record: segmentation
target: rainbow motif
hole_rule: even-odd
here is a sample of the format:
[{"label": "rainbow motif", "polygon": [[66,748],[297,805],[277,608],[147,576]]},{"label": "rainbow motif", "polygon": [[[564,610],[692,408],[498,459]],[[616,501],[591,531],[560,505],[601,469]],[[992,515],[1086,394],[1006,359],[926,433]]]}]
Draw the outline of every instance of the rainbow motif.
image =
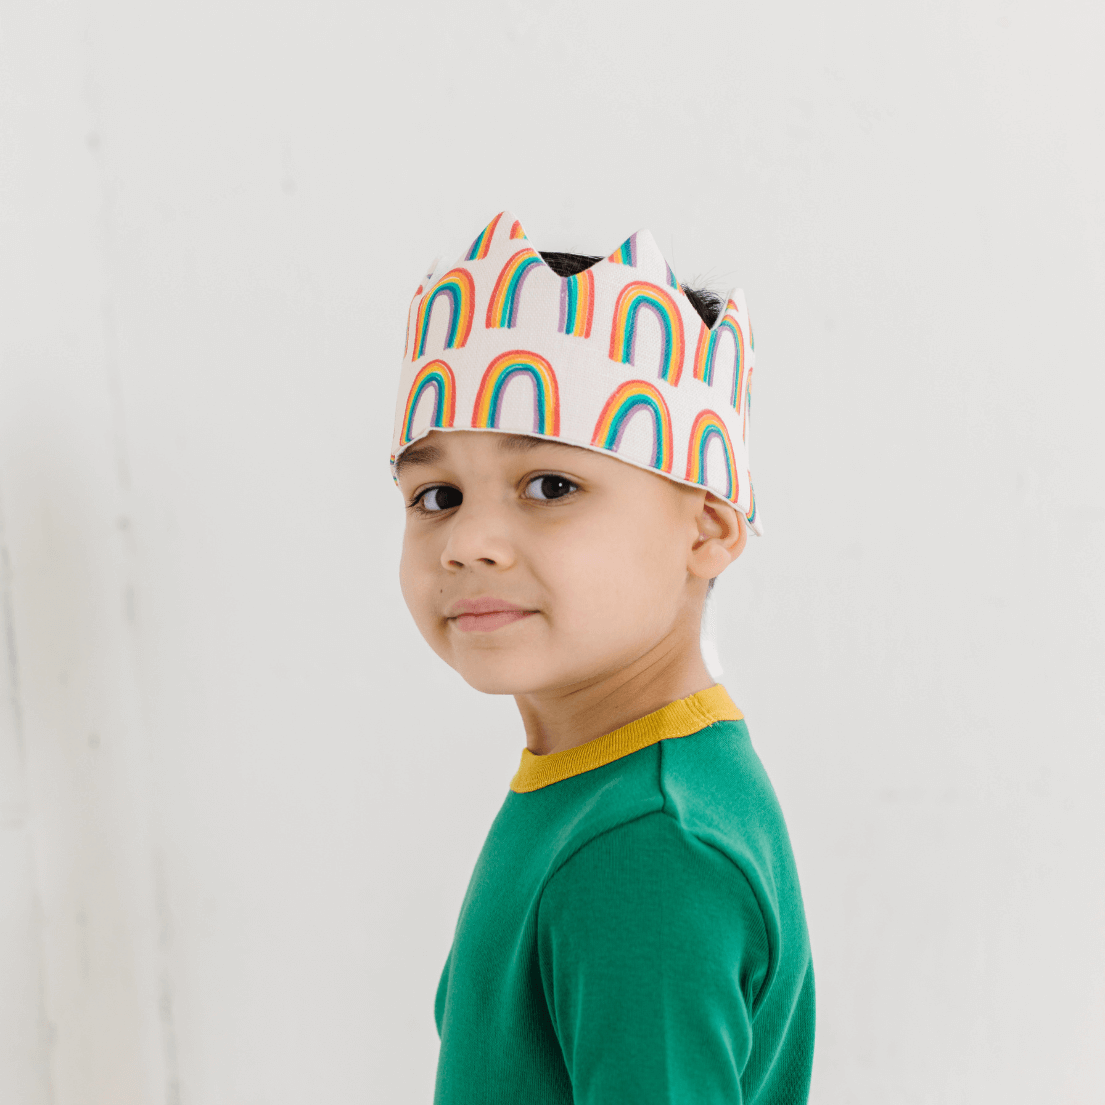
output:
[{"label": "rainbow motif", "polygon": [[611,262],[635,267],[637,263],[637,234],[634,233],[606,259]]},{"label": "rainbow motif", "polygon": [[434,407],[430,425],[435,428],[448,428],[453,426],[455,414],[456,384],[454,375],[448,364],[442,360],[433,360],[424,365],[416,374],[409,393],[404,415],[401,445],[408,443],[411,439],[414,418],[420,401],[425,393],[432,389],[434,393]]},{"label": "rainbow motif", "polygon": [[560,294],[559,332],[578,337],[589,338],[591,334],[594,309],[595,291],[594,277],[592,269],[586,269],[578,274],[562,279]]},{"label": "rainbow motif", "polygon": [[696,416],[691,432],[688,451],[686,479],[702,486],[707,486],[706,471],[707,449],[712,438],[717,438],[722,442],[726,465],[727,485],[726,498],[735,503],[740,496],[735,456],[729,435],[719,416],[711,410],[705,409]]},{"label": "rainbow motif", "polygon": [[754,523],[756,516],[756,504],[754,490],[751,483],[750,472],[748,472],[750,499],[750,506],[749,511],[744,515],[750,524]]},{"label": "rainbow motif", "polygon": [[415,292],[408,309],[408,313],[405,340],[404,349],[404,357],[409,346],[410,328],[410,321],[415,302],[423,291],[423,286],[421,283]]},{"label": "rainbow motif", "polygon": [[655,316],[661,327],[664,339],[658,375],[660,379],[674,386],[678,385],[682,373],[684,358],[684,334],[682,316],[674,300],[662,287],[643,281],[634,281],[623,287],[615,305],[609,356],[613,360],[634,364],[637,317],[641,309],[646,309]]},{"label": "rainbow motif", "polygon": [[617,451],[629,420],[640,411],[647,411],[653,422],[653,455],[650,467],[670,474],[672,465],[673,441],[671,417],[663,397],[655,386],[645,381],[636,380],[624,383],[617,388],[604,405],[592,437],[592,444],[611,451]]},{"label": "rainbow motif", "polygon": [[679,286],[673,270],[669,264],[665,261],[665,265],[668,283],[673,289],[678,290]]},{"label": "rainbow motif", "polygon": [[742,440],[747,442],[747,427],[750,414],[751,394],[751,383],[754,365],[748,372],[745,395],[742,429]]},{"label": "rainbow motif", "polygon": [[519,220],[515,220],[512,225],[509,237],[511,240],[522,239],[526,239],[526,235]]},{"label": "rainbow motif", "polygon": [[471,329],[474,310],[475,291],[472,276],[464,268],[456,268],[445,274],[429,293],[425,296],[419,306],[415,335],[415,346],[411,359],[415,361],[424,355],[427,335],[433,306],[439,297],[444,297],[450,305],[450,318],[445,348],[463,347],[467,342]]},{"label": "rainbow motif", "polygon": [[558,385],[553,369],[546,359],[535,353],[523,350],[513,350],[496,357],[488,366],[481,380],[474,404],[471,425],[477,429],[498,429],[500,407],[503,393],[509,382],[517,376],[526,376],[532,381],[534,392],[534,410],[533,433],[555,437],[559,434],[560,418]]},{"label": "rainbow motif", "polygon": [[467,260],[481,260],[487,256],[494,234],[502,214],[502,212],[495,217],[474,241],[466,257]]},{"label": "rainbow motif", "polygon": [[519,297],[522,285],[529,273],[536,267],[544,264],[539,252],[527,247],[513,255],[506,263],[500,273],[488,304],[486,319],[486,328],[513,328],[517,320]]},{"label": "rainbow motif", "polygon": [[731,396],[731,404],[739,413],[742,405],[745,366],[746,362],[743,335],[734,314],[736,309],[735,304],[730,300],[725,313],[714,329],[710,330],[703,325],[700,331],[694,359],[693,372],[694,378],[712,386],[716,358],[723,335],[728,335],[732,343],[734,355]]}]

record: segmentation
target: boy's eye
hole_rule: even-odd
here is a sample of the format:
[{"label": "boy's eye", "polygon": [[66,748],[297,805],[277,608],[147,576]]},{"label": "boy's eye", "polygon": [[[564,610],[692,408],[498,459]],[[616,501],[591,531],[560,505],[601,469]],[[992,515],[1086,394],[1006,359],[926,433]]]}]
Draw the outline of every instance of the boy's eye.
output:
[{"label": "boy's eye", "polygon": [[419,504],[424,511],[431,512],[439,512],[460,505],[463,499],[463,495],[457,488],[445,486],[431,487],[420,496]]},{"label": "boy's eye", "polygon": [[529,497],[541,500],[550,500],[563,497],[578,489],[576,485],[565,477],[557,475],[543,475],[532,478],[527,485],[526,489]]}]

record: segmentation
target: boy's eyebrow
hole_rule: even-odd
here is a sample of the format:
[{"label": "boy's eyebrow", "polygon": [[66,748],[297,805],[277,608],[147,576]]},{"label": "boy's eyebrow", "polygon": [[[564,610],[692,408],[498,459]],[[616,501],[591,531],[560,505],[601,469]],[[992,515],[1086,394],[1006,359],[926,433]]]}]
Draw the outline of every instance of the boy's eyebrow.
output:
[{"label": "boy's eyebrow", "polygon": [[547,437],[512,434],[503,434],[499,436],[498,446],[502,451],[516,453],[525,452],[546,445],[555,445],[560,447],[585,451],[581,447],[557,440],[551,440]]},{"label": "boy's eyebrow", "polygon": [[442,459],[442,450],[433,444],[426,443],[419,445],[414,445],[405,450],[395,461],[395,474],[397,478],[407,466],[431,464]]},{"label": "boy's eyebrow", "polygon": [[[560,441],[551,441],[546,437],[515,434],[497,434],[497,445],[501,451],[512,453],[522,453],[545,445],[554,444],[563,448],[587,452],[583,447]],[[443,450],[429,442],[410,446],[396,460],[395,471],[396,477],[400,476],[405,467],[409,466],[433,464],[443,459]]]}]

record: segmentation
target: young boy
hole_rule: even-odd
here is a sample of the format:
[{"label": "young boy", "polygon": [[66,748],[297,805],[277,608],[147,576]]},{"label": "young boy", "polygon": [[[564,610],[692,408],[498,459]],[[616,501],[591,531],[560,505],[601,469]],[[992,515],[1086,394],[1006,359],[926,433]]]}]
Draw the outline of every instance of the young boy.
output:
[{"label": "young boy", "polygon": [[800,890],[783,816],[738,709],[706,670],[699,644],[703,606],[711,581],[742,553],[748,529],[761,533],[747,473],[747,426],[752,345],[742,293],[734,291],[725,305],[679,285],[648,232],[638,232],[606,259],[536,252],[506,211],[494,219],[455,267],[431,272],[411,302],[391,462],[407,505],[400,585],[419,630],[437,654],[481,692],[514,695],[527,735],[521,763],[477,861],[436,995],[435,1016],[441,1041],[435,1103],[622,1105],[806,1102],[815,1036],[813,972]]}]

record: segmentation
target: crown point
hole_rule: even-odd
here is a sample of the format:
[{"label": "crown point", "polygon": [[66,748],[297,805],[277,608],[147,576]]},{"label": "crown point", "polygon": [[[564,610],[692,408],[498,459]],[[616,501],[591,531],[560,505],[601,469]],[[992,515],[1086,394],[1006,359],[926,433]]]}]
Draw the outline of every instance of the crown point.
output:
[{"label": "crown point", "polygon": [[637,261],[637,234],[634,233],[609,255],[607,260],[613,263],[636,267]]}]

